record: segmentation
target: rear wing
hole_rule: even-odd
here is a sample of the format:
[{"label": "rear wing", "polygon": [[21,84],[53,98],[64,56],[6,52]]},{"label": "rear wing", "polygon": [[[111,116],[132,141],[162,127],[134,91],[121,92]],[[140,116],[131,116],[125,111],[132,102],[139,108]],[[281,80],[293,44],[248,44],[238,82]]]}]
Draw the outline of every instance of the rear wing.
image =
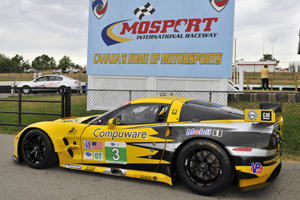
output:
[{"label": "rear wing", "polygon": [[276,117],[276,112],[282,112],[282,104],[268,103],[261,103],[260,105],[260,109],[245,109],[244,116],[244,120],[248,122],[254,122],[271,123],[275,123]]}]

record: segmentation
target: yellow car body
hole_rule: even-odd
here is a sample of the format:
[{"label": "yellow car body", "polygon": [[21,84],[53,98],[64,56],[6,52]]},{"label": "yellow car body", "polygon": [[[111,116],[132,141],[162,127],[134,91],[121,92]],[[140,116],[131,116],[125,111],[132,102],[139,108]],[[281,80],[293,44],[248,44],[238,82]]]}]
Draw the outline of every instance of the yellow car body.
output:
[{"label": "yellow car body", "polygon": [[53,165],[58,161],[60,167],[100,173],[162,182],[172,185],[176,177],[180,178],[183,183],[193,191],[202,195],[212,195],[222,191],[228,186],[233,178],[238,179],[241,190],[248,190],[260,188],[268,185],[279,174],[281,165],[281,154],[282,128],[283,120],[281,116],[275,116],[276,109],[249,109],[244,112],[239,110],[195,99],[169,96],[153,97],[134,100],[102,115],[83,117],[72,117],[49,122],[41,122],[33,124],[25,128],[15,138],[13,159],[19,162],[24,161],[34,168],[43,168]]}]

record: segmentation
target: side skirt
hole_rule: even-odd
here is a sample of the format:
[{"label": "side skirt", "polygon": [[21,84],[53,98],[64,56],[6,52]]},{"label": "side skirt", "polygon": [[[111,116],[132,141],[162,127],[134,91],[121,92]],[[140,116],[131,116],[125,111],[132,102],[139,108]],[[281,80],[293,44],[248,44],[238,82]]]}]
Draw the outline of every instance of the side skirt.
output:
[{"label": "side skirt", "polygon": [[118,168],[105,167],[89,165],[78,164],[74,164],[60,163],[60,167],[61,167],[78,170],[85,171],[100,173],[117,176],[122,176],[147,180],[162,182],[172,185],[172,181],[171,177],[168,176],[160,173],[152,172],[147,172],[143,171],[126,169]]}]

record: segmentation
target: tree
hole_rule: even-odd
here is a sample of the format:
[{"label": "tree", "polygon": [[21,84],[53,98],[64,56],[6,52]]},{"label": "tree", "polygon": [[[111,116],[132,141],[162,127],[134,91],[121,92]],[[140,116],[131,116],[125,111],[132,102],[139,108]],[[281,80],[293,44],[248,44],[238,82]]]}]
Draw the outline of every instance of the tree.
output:
[{"label": "tree", "polygon": [[71,61],[70,57],[65,55],[60,61],[59,59],[59,64],[56,66],[60,69],[64,69],[69,66],[75,66],[73,62]]},{"label": "tree", "polygon": [[14,64],[15,65],[14,68],[14,72],[21,72],[25,69],[23,68],[27,69],[31,67],[28,60],[26,62],[23,58],[22,55],[20,55],[16,54],[15,56],[11,58],[11,60]]},{"label": "tree", "polygon": [[53,57],[50,58],[48,55],[43,54],[43,55],[36,57],[32,62],[32,67],[38,70],[41,70],[52,69],[56,67],[56,63]]},{"label": "tree", "polygon": [[9,73],[14,71],[15,70],[15,66],[16,66],[11,60],[11,59],[7,57],[3,54],[0,54],[0,72],[3,73]]},{"label": "tree", "polygon": [[277,65],[280,61],[275,59],[276,58],[273,58],[272,54],[265,54],[264,53],[263,58],[262,58],[258,61],[276,61]]}]

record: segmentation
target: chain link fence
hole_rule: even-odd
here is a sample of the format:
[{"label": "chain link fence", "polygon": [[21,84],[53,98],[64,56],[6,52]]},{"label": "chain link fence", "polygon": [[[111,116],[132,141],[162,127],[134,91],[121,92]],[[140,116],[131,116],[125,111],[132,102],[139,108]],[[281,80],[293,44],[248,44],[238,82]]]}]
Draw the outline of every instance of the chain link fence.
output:
[{"label": "chain link fence", "polygon": [[[77,117],[100,114],[106,112],[106,111],[120,106],[129,101],[139,98],[155,96],[159,96],[163,93],[168,96],[168,95],[188,97],[194,98],[219,104],[226,105],[240,109],[259,109],[261,103],[282,103],[282,113],[277,113],[277,115],[282,115],[284,120],[283,129],[283,147],[285,156],[289,156],[291,160],[300,157],[300,122],[300,93],[294,92],[274,92],[268,91],[260,92],[234,92],[212,91],[165,91],[129,90],[95,90],[87,89],[73,92],[71,96],[71,116],[79,116]],[[59,112],[62,106],[54,103],[41,104],[33,102],[24,102],[22,111],[33,112]],[[40,115],[36,116],[32,115],[25,115],[21,118],[25,125],[41,121],[45,121],[58,119],[58,116],[47,116]],[[56,93],[51,94],[39,93],[37,94],[24,95],[24,98],[35,100],[56,100],[60,98],[60,94]],[[15,111],[18,109],[16,103],[3,101],[0,106],[0,111]],[[0,113],[0,122],[10,123],[17,120],[17,118],[14,114],[8,113]],[[0,94],[0,99],[10,99],[17,98],[17,94]],[[7,126],[1,126],[0,131],[3,132],[7,131]]]}]

